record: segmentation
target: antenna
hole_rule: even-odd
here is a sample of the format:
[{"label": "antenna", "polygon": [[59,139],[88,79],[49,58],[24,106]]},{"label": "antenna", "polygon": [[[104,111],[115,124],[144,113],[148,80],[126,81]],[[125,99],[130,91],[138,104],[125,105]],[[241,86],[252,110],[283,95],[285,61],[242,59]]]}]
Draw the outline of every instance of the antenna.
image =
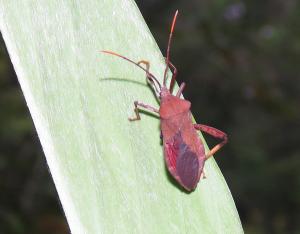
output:
[{"label": "antenna", "polygon": [[[161,85],[155,76],[147,70],[141,66],[139,64],[124,56],[111,51],[102,50],[101,52],[108,54],[110,54],[121,58],[131,63],[132,63],[140,68],[146,72],[147,76],[147,77],[151,82],[151,80],[156,82],[159,88],[160,91],[161,89]],[[157,87],[154,84],[155,88]]]},{"label": "antenna", "polygon": [[171,29],[169,37],[167,50],[166,63],[166,67],[164,73],[163,87],[164,86],[166,86],[166,82],[167,72],[169,67],[170,57],[170,49],[171,41],[175,25],[178,13],[178,11],[177,9],[173,18]]}]

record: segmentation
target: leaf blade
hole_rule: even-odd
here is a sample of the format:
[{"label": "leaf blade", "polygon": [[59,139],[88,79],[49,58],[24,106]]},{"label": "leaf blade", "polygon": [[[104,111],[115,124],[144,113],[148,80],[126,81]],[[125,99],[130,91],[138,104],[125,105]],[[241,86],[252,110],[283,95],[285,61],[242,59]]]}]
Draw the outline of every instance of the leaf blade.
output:
[{"label": "leaf blade", "polygon": [[1,30],[39,136],[72,233],[198,233],[200,228],[202,233],[243,233],[232,198],[225,182],[215,162],[210,159],[206,165],[208,179],[201,181],[196,191],[190,194],[184,193],[170,182],[165,168],[159,136],[159,120],[143,114],[141,122],[129,123],[126,118],[133,114],[133,100],[139,100],[157,107],[157,103],[152,93],[145,84],[145,74],[126,62],[98,53],[103,49],[116,51],[135,60],[146,59],[151,62],[151,69],[155,75],[163,74],[164,60],[155,42],[134,3],[130,1],[63,1],[15,2],[0,0]]}]

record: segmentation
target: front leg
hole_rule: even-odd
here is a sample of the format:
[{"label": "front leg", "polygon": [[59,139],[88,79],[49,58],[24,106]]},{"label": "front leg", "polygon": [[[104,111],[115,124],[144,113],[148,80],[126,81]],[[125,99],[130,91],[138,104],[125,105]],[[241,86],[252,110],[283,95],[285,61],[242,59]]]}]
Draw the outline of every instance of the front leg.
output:
[{"label": "front leg", "polygon": [[209,158],[218,151],[219,151],[221,147],[225,145],[228,141],[227,134],[217,129],[206,125],[198,124],[194,124],[194,128],[198,130],[200,130],[207,133],[212,136],[217,138],[222,139],[222,142],[213,147],[212,150],[210,150],[206,156],[206,160]]},{"label": "front leg", "polygon": [[140,60],[137,64],[139,65],[141,64],[145,64],[146,68],[146,79],[152,87],[152,89],[153,87],[156,94],[157,95],[159,95],[159,89],[160,91],[159,87],[157,87],[155,83],[154,82],[154,81],[151,76],[151,73],[149,72],[150,68],[150,63],[148,61],[144,60]]},{"label": "front leg", "polygon": [[139,107],[141,107],[151,112],[159,113],[159,111],[155,108],[149,105],[141,103],[137,101],[135,101],[134,104],[135,108],[134,109],[136,116],[132,118],[127,118],[130,120],[128,121],[133,121],[140,120]]},{"label": "front leg", "polygon": [[176,97],[180,97],[181,93],[182,95],[183,90],[185,87],[185,83],[183,83],[185,82],[181,83],[179,90],[177,92]]},{"label": "front leg", "polygon": [[171,68],[174,70],[172,71],[171,71],[173,75],[172,76],[169,89],[170,93],[174,92],[173,91],[174,85],[176,80],[177,74],[177,69],[169,60],[169,65],[168,63],[169,68]]},{"label": "front leg", "polygon": [[[169,89],[170,93],[174,92],[173,91],[173,90],[175,83],[177,75],[178,74],[177,69],[173,64],[173,63],[169,61],[168,66],[174,70],[172,71],[171,69],[172,75],[172,76]],[[182,83],[180,86],[180,87],[176,94],[177,97],[180,97],[185,86],[185,83]]]}]

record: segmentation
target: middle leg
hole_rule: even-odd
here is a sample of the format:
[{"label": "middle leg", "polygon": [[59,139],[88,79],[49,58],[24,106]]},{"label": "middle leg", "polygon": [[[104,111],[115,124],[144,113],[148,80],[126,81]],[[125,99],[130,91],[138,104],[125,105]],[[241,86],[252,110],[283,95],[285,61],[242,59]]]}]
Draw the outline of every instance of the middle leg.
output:
[{"label": "middle leg", "polygon": [[136,101],[134,103],[135,108],[134,109],[136,116],[132,118],[127,118],[130,120],[128,121],[133,121],[140,120],[139,107],[141,107],[151,112],[159,113],[159,111],[155,108],[149,105]]}]

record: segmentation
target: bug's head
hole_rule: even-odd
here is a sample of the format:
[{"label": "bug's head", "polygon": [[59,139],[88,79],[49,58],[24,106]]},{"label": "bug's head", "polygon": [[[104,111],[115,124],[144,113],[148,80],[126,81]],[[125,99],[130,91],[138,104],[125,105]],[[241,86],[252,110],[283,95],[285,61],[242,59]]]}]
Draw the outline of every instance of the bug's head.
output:
[{"label": "bug's head", "polygon": [[165,97],[169,95],[170,95],[170,91],[169,90],[166,86],[162,86],[162,87],[159,94],[159,98],[160,100]]}]

